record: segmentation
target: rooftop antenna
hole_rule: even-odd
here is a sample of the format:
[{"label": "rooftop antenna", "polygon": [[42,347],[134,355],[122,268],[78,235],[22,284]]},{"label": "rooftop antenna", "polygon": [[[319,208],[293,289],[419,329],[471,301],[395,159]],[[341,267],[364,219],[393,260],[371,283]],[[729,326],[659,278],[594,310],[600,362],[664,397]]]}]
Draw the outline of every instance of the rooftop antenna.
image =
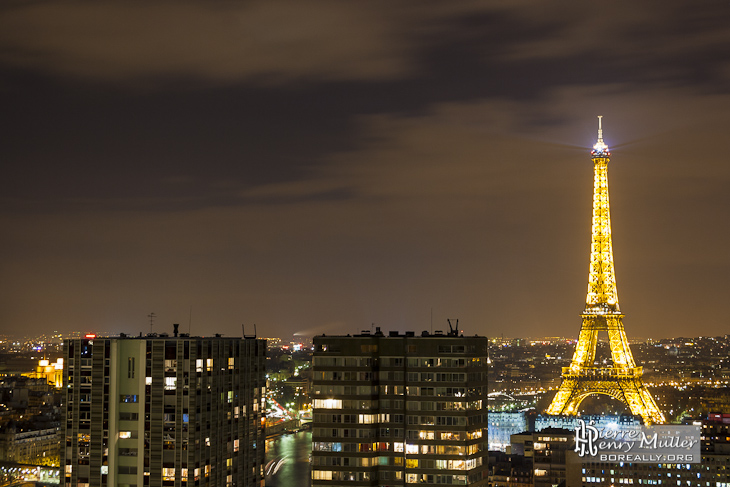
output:
[{"label": "rooftop antenna", "polygon": [[148,316],[148,317],[150,320],[150,333],[152,333],[152,329],[156,315],[154,312],[151,312]]},{"label": "rooftop antenna", "polygon": [[449,336],[458,336],[458,319],[455,319],[455,326],[452,326],[451,319],[447,319],[447,320],[449,327]]},{"label": "rooftop antenna", "polygon": [[192,315],[192,305],[190,306],[189,315],[189,328],[188,335],[192,334],[191,333],[191,329]]}]

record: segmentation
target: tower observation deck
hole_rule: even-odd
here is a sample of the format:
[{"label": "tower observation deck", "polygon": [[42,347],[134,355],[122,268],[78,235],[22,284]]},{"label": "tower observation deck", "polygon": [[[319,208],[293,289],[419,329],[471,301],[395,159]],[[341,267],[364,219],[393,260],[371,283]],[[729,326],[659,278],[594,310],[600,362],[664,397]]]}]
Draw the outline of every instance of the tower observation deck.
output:
[{"label": "tower observation deck", "polygon": [[[624,329],[618,300],[612,246],[608,186],[608,175],[609,149],[603,140],[601,116],[599,116],[598,139],[591,152],[592,161],[594,165],[594,187],[590,265],[585,308],[582,314],[582,325],[570,367],[563,367],[561,385],[546,413],[553,415],[576,415],[581,402],[590,395],[601,394],[611,396],[627,405],[632,414],[641,416],[646,424],[664,423],[665,419],[642,380],[643,369],[635,364]],[[609,366],[596,365],[596,349],[600,332],[607,332],[612,362]]]}]

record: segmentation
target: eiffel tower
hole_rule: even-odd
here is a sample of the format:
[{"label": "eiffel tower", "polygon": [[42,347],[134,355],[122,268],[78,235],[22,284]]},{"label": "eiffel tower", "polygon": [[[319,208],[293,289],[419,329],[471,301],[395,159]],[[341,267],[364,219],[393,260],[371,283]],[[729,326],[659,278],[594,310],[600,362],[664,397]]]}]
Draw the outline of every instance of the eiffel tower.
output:
[{"label": "eiffel tower", "polygon": [[[586,305],[582,315],[582,326],[571,364],[562,370],[562,381],[558,391],[547,411],[550,415],[576,415],[580,404],[586,397],[596,394],[608,395],[622,402],[628,406],[632,414],[641,416],[645,424],[664,423],[665,419],[642,379],[642,367],[636,365],[629,346],[622,321],[624,315],[620,312],[616,287],[612,248],[607,169],[610,153],[607,145],[603,142],[601,122],[603,116],[599,116],[598,139],[591,154],[594,167],[594,186],[590,269]],[[610,365],[595,365],[599,332],[607,332],[612,361]]]}]

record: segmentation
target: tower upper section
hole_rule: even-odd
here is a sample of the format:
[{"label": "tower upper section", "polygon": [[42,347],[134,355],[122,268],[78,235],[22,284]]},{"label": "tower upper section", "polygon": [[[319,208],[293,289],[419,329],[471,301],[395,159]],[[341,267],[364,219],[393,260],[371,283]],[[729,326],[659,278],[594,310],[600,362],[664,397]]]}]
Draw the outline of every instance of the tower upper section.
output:
[{"label": "tower upper section", "polygon": [[584,314],[595,314],[620,313],[616,285],[612,248],[607,169],[610,153],[608,147],[604,142],[601,122],[602,116],[599,117],[598,139],[591,153],[594,166],[594,183],[591,250],[588,289]]},{"label": "tower upper section", "polygon": [[593,158],[600,157],[606,157],[610,156],[609,147],[603,142],[602,120],[602,116],[598,116],[598,138],[596,144],[595,143],[591,152]]}]

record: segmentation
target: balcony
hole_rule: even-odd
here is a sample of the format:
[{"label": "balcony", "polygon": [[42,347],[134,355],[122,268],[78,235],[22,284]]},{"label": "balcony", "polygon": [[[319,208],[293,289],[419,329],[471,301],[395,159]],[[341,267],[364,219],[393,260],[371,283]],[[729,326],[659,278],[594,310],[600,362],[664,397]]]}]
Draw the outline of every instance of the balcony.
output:
[{"label": "balcony", "polygon": [[643,367],[625,368],[601,367],[585,367],[578,371],[571,369],[571,367],[562,367],[562,375],[566,378],[608,380],[641,378],[643,371]]}]

